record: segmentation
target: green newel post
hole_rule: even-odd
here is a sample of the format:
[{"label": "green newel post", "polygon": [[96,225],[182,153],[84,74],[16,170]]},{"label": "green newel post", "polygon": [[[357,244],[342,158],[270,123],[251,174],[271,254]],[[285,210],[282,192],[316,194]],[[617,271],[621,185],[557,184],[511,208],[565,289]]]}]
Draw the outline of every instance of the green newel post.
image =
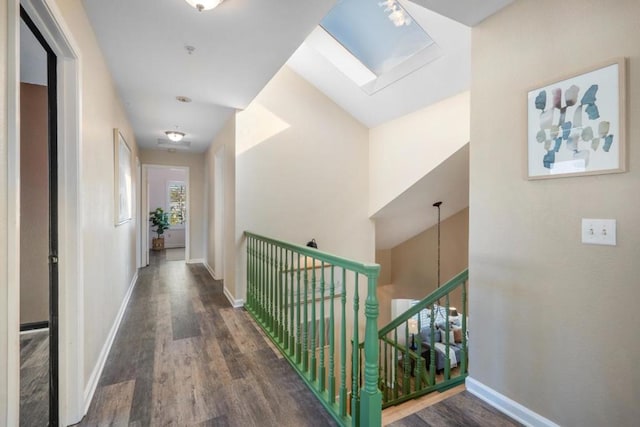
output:
[{"label": "green newel post", "polygon": [[365,304],[365,314],[366,318],[365,331],[365,345],[364,385],[360,395],[360,426],[374,427],[381,426],[382,397],[378,385],[379,352],[378,339],[377,321],[379,313],[379,306],[377,298],[377,280],[380,267],[376,266],[372,271],[367,274],[368,280],[368,292]]}]

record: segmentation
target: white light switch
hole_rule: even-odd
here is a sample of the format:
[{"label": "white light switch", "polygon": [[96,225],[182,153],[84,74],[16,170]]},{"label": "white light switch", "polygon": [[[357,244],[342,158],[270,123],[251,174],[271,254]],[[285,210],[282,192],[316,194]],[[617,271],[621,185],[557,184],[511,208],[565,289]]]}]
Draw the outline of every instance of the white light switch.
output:
[{"label": "white light switch", "polygon": [[616,219],[586,219],[582,218],[582,243],[586,244],[607,245],[616,246]]}]

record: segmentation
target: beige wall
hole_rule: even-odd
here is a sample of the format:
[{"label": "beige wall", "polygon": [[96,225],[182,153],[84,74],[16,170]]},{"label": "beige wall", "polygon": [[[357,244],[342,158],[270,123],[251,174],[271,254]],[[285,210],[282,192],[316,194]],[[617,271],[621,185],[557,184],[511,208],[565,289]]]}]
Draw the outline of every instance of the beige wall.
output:
[{"label": "beige wall", "polygon": [[369,169],[369,214],[374,214],[426,175],[470,141],[469,124],[470,96],[469,92],[463,92],[432,105],[370,129]]},{"label": "beige wall", "polygon": [[[473,29],[470,185],[470,272],[471,348],[470,375],[475,379],[558,424],[568,426],[635,426],[640,418],[640,372],[636,356],[640,353],[640,313],[632,302],[639,300],[640,196],[640,150],[636,149],[640,133],[640,3],[636,0],[604,1],[520,0]],[[537,85],[620,56],[628,57],[629,141],[629,166],[628,173],[531,181],[526,180],[526,92]],[[616,247],[583,245],[580,241],[581,218],[616,218],[618,243]]]},{"label": "beige wall", "polygon": [[226,294],[235,300],[237,295],[235,275],[236,269],[235,203],[235,154],[236,132],[236,118],[235,113],[225,124],[206,153],[207,185],[207,241],[206,263],[212,271],[215,266],[215,229],[214,225],[215,217],[214,178],[216,173],[215,166],[215,157],[218,152],[223,159],[222,170],[224,183],[222,215],[223,247],[218,249],[222,250],[223,274],[216,272],[217,278],[223,277]]},{"label": "beige wall", "polygon": [[[204,260],[204,245],[205,241],[204,234],[205,219],[204,212],[205,207],[204,198],[205,155],[198,153],[179,153],[181,152],[170,153],[165,150],[150,150],[146,149],[140,151],[140,164],[189,167],[189,219],[190,223],[189,236],[189,254],[190,260]],[[148,212],[145,218],[148,219]]]},{"label": "beige wall", "polygon": [[7,2],[1,2],[0,7],[0,58],[0,172],[0,226],[0,282],[4,284],[0,288],[0,424],[7,425],[18,420],[10,417],[16,416],[17,403],[14,389],[17,384],[18,374],[14,368],[11,373],[8,369],[10,359],[15,359],[15,355],[9,355],[9,349],[16,347],[9,342],[15,338],[16,331],[10,331],[9,328],[17,326],[18,318],[13,319],[9,304],[11,300],[11,287],[20,286],[14,282],[9,262],[10,253],[7,240],[12,229],[15,229],[15,224],[10,224],[10,205],[9,201],[11,190],[9,186],[9,177],[7,172],[10,162],[13,158],[9,152],[9,131],[8,127],[9,99],[8,76],[10,72],[7,54],[10,50],[8,42],[8,13],[9,6]]},{"label": "beige wall", "polygon": [[391,249],[386,249],[382,250],[376,250],[375,255],[375,262],[380,265],[380,273],[378,281],[378,285],[381,286],[387,285],[391,283],[392,273],[391,253]]},{"label": "beige wall", "polygon": [[[391,270],[390,285],[383,288],[379,294],[380,304],[380,324],[384,325],[391,320],[390,301],[395,298],[422,299],[437,288],[437,226],[434,226],[390,250],[389,266]],[[441,222],[441,284],[443,284],[468,267],[469,208],[466,208]],[[451,306],[459,306],[461,301],[461,292],[452,292],[450,302]]]},{"label": "beige wall", "polygon": [[[236,192],[237,286],[236,293],[244,299],[245,287],[244,277],[246,265],[243,234],[245,230],[304,245],[312,238],[316,239],[321,250],[364,262],[372,262],[375,256],[374,239],[374,226],[367,213],[368,193],[368,130],[315,88],[285,66],[272,79],[248,108],[237,116],[237,132],[239,137],[249,125],[261,122],[254,115],[263,115],[265,127],[279,132],[264,139],[264,133],[252,131],[259,143],[238,154],[236,160]],[[272,126],[274,121],[283,126]]]},{"label": "beige wall", "polygon": [[49,283],[48,260],[49,206],[48,121],[48,101],[47,86],[21,83],[20,88],[21,114],[20,128],[21,136],[21,187],[20,268],[20,324],[49,321]]},{"label": "beige wall", "polygon": [[99,358],[127,291],[136,273],[135,261],[136,224],[141,215],[134,210],[134,219],[116,227],[114,215],[114,156],[113,129],[118,127],[131,149],[134,168],[137,154],[137,145],[120,99],[117,93],[107,66],[80,0],[58,0],[57,4],[68,29],[78,45],[80,56],[80,67],[82,71],[81,92],[81,169],[82,173],[81,192],[83,266],[84,322],[84,376],[86,385],[95,372]]}]

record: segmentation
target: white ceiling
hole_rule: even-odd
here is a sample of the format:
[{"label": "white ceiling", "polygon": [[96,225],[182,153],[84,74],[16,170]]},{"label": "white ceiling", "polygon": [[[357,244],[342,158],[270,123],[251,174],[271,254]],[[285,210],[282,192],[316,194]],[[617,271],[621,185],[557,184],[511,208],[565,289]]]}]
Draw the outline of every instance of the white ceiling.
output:
[{"label": "white ceiling", "polygon": [[[302,43],[337,0],[227,0],[214,10],[199,12],[183,0],[83,0],[85,7],[122,99],[139,145],[145,148],[157,148],[157,140],[164,137],[164,131],[176,129],[186,133],[185,139],[191,141],[190,151],[203,152],[235,109],[244,109],[295,51],[289,65],[365,125],[373,126],[416,110],[468,88],[470,75],[470,30],[464,25],[474,25],[513,0],[418,0],[401,2],[443,49],[444,56],[370,97]],[[180,103],[174,98],[179,95],[193,98],[190,104]],[[195,47],[193,54],[188,55],[186,45]],[[439,12],[442,16],[427,10],[423,5]]]},{"label": "white ceiling", "polygon": [[[84,0],[85,7],[122,99],[139,145],[146,148],[156,147],[158,138],[164,137],[164,131],[179,128],[191,142],[192,151],[203,152],[234,110],[245,108],[281,67],[331,7],[336,0],[227,0],[214,10],[199,12],[183,0]],[[192,104],[179,103],[174,98],[179,95],[193,98]],[[188,44],[195,47],[193,54],[189,55],[185,48]]]},{"label": "white ceiling", "polygon": [[400,1],[418,24],[422,26],[441,49],[442,56],[432,62],[370,96],[333,65],[309,43],[303,43],[287,63],[290,67],[365,125],[371,128],[393,119],[410,113],[468,89],[470,85],[471,29],[466,26],[408,1]]},{"label": "white ceiling", "polygon": [[[468,89],[470,82],[470,28],[507,5],[514,0],[399,0],[416,21],[422,25],[442,50],[442,56],[393,84],[369,96],[304,41],[337,0],[227,0],[214,10],[199,13],[183,0],[83,0],[87,11],[125,107],[139,145],[144,148],[157,148],[157,140],[164,137],[164,131],[179,128],[191,143],[190,151],[203,153],[235,109],[244,109],[285,63],[366,126],[373,127]],[[390,248],[434,225],[437,218],[433,202],[442,199],[442,219],[468,206],[468,147],[467,145],[376,214],[376,237],[378,249]],[[187,96],[194,100],[189,105],[177,102],[175,96]],[[188,45],[196,47],[191,56],[184,47]]]}]

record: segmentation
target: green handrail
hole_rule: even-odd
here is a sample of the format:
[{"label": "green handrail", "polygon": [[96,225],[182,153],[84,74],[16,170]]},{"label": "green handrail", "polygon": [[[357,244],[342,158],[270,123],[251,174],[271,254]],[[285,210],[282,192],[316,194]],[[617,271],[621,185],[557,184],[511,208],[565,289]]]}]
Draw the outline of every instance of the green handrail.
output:
[{"label": "green handrail", "polygon": [[[278,240],[245,231],[247,250],[247,288],[246,309],[274,343],[320,401],[340,425],[356,427],[376,427],[381,425],[382,396],[378,386],[379,353],[377,323],[379,312],[376,288],[380,269],[379,265],[354,261],[312,248]],[[367,292],[364,302],[364,310],[360,310],[359,282],[366,278]],[[360,332],[359,321],[362,316],[365,320],[363,349],[365,358],[360,355],[359,336]],[[351,323],[347,323],[347,313],[352,313]],[[347,310],[347,299],[351,301],[351,308]]]},{"label": "green handrail", "polygon": [[[468,353],[467,332],[467,296],[468,270],[465,270],[434,291],[383,327],[378,332],[380,351],[382,355],[379,370],[379,382],[382,388],[383,408],[416,398],[434,391],[441,391],[462,383],[467,375],[467,357]],[[449,310],[451,306],[452,292],[461,289],[459,314],[462,316],[460,328],[454,328],[449,315]],[[424,309],[429,311],[428,327],[430,331],[427,351],[423,351],[420,321],[420,314]],[[457,358],[457,370],[453,370],[451,352],[456,350],[452,347],[457,343],[451,342],[450,332],[458,329],[462,340],[456,348],[459,352]],[[440,349],[436,351],[435,329],[442,331],[444,338],[440,343]],[[409,347],[410,321],[418,333],[411,334],[412,345]],[[437,367],[436,357],[444,358],[444,366]],[[440,306],[436,315],[436,307],[444,298],[444,306]],[[403,337],[405,344],[399,342],[399,336]],[[440,319],[438,326],[435,321],[436,317]],[[437,370],[441,370],[442,374],[437,376]],[[445,315],[441,315],[443,308]]]}]

